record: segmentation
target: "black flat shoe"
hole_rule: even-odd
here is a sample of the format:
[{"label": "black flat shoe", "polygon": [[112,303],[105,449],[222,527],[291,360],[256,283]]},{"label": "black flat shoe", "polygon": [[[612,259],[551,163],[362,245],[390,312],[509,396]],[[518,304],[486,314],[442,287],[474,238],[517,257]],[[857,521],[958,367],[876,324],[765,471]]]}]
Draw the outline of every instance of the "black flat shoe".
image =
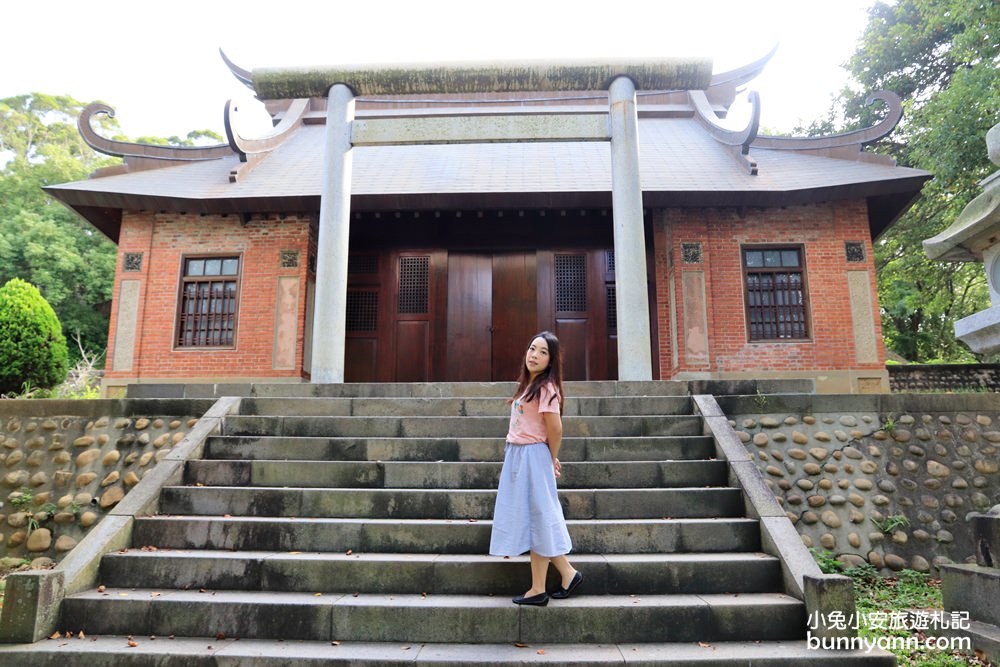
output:
[{"label": "black flat shoe", "polygon": [[560,585],[557,590],[550,594],[550,597],[554,599],[564,599],[569,597],[572,593],[583,581],[583,576],[581,572],[577,571],[570,583],[568,588],[564,588]]},{"label": "black flat shoe", "polygon": [[519,605],[542,606],[547,606],[549,599],[549,595],[545,592],[529,597],[522,596],[518,596],[512,599],[514,603]]}]

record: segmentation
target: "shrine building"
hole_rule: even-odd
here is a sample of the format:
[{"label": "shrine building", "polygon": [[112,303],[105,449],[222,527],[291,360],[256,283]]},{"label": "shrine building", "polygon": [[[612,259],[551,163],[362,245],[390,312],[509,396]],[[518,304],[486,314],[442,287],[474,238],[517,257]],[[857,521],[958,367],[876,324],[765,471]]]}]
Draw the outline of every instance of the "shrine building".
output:
[{"label": "shrine building", "polygon": [[91,104],[80,117],[80,131],[92,148],[125,160],[84,180],[45,189],[119,245],[103,392],[113,397],[133,383],[512,381],[528,340],[537,330],[552,329],[563,343],[566,380],[808,378],[821,393],[888,391],[871,243],[912,205],[928,175],[862,149],[892,130],[903,112],[895,94],[874,93],[887,112],[872,128],[825,137],[781,137],[759,134],[760,99],[751,93],[747,126],[733,130],[724,122],[737,96],[765,67],[770,55],[737,70],[712,74],[708,60],[412,65],[247,71],[226,60],[233,74],[252,89],[274,118],[274,130],[251,139],[239,132],[239,110],[226,107],[227,144],[196,148],[152,146],[109,140],[91,129],[91,117],[111,109]]}]

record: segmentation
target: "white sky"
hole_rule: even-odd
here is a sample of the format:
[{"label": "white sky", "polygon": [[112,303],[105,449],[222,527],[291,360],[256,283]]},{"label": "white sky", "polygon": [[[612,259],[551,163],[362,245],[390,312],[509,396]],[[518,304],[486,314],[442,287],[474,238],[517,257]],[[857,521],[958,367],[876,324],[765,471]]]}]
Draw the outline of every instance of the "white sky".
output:
[{"label": "white sky", "polygon": [[228,98],[251,100],[250,92],[233,78],[217,54],[220,47],[242,68],[376,62],[698,55],[712,57],[715,71],[728,70],[756,59],[780,42],[780,48],[763,75],[748,86],[762,93],[762,127],[786,131],[825,115],[832,99],[848,79],[841,66],[853,52],[867,20],[866,10],[875,0],[603,0],[504,0],[489,3],[475,0],[376,0],[344,1],[176,0],[169,2],[114,0],[86,3],[74,0],[5,3],[1,15],[4,48],[0,57],[0,98],[31,92],[71,95],[84,103],[99,99],[113,106],[126,135],[182,135],[193,129],[211,129],[223,134],[223,107]]}]

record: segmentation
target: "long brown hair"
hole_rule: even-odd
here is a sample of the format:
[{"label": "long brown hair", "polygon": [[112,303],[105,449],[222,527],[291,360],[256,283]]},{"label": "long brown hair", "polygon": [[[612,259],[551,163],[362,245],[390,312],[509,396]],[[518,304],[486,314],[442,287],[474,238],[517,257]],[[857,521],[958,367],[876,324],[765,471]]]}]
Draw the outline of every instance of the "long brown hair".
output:
[{"label": "long brown hair", "polygon": [[525,403],[538,399],[542,387],[549,383],[554,384],[559,402],[560,413],[563,409],[563,398],[562,355],[559,340],[552,332],[543,331],[532,336],[525,348],[526,351],[535,339],[542,338],[548,346],[549,364],[546,369],[539,373],[533,380],[523,357],[516,392],[508,402],[512,402],[522,396]]}]

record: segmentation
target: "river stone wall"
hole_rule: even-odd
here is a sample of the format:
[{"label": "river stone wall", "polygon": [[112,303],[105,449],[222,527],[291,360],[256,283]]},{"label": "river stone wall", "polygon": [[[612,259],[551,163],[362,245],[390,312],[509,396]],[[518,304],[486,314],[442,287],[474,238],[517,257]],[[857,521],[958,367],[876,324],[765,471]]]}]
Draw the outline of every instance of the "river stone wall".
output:
[{"label": "river stone wall", "polygon": [[790,396],[719,397],[719,403],[807,546],[834,553],[847,566],[867,561],[880,569],[934,571],[940,563],[976,561],[968,516],[971,512],[985,512],[1000,501],[1000,457],[1000,397],[994,394],[964,394],[960,395]]},{"label": "river stone wall", "polygon": [[161,460],[185,435],[213,401],[169,400],[110,400],[82,401],[0,400],[0,558],[31,560],[34,567],[43,567],[59,560]]},{"label": "river stone wall", "polygon": [[927,392],[974,391],[995,392],[1000,391],[1000,364],[890,364],[886,367],[889,375],[891,392]]}]

